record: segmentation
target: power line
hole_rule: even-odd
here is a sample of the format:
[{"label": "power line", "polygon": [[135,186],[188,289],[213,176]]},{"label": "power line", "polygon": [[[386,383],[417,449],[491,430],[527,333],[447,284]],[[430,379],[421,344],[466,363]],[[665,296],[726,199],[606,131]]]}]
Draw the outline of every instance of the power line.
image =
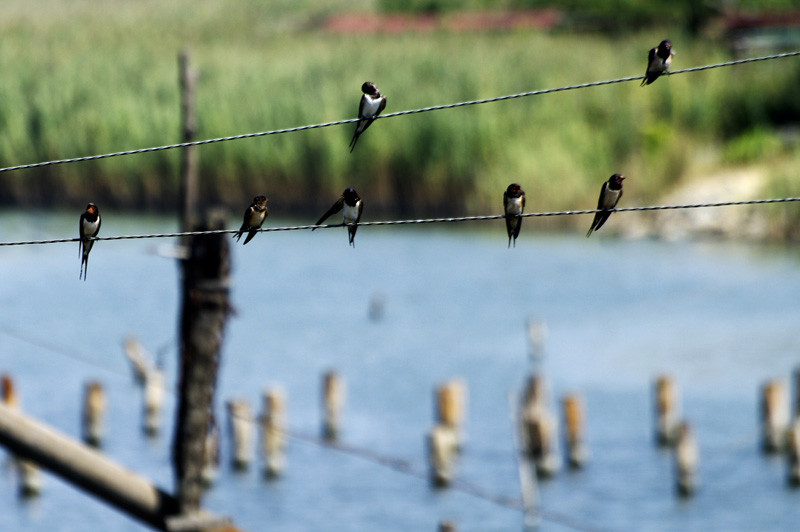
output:
[{"label": "power line", "polygon": [[[288,128],[229,136],[136,149],[113,152],[102,154],[62,159],[32,163],[0,168],[0,173],[69,163],[89,161],[129,155],[161,151],[177,148],[203,145],[221,142],[289,133],[357,122],[358,118],[347,119]],[[646,76],[630,76],[614,79],[564,86],[556,88],[536,90],[484,99],[472,100],[402,111],[380,115],[376,118],[382,119],[446,109],[496,102],[531,96],[640,80]],[[790,57],[800,55],[800,51],[794,51],[757,57],[741,59],[665,72],[665,75],[672,75],[695,72],[761,61]]]},{"label": "power line", "polygon": [[[623,207],[608,210],[608,212],[626,212],[672,210],[706,208],[730,206],[757,205],[795,202],[800,201],[800,197],[776,198],[690,204]],[[480,215],[476,216],[448,217],[436,218],[376,221],[358,223],[358,227],[442,223],[450,223],[504,219],[506,215]],[[237,233],[239,229],[221,229],[215,230],[163,233],[96,237],[89,239],[96,241],[106,241],[180,237],[219,234],[230,234]],[[525,213],[518,215],[523,218],[530,217],[544,217],[594,214],[602,211],[597,209],[575,210]],[[341,227],[346,224],[313,225],[304,225],[260,228],[258,232],[280,232],[301,230],[326,229]],[[40,245],[60,243],[79,242],[79,237],[55,239],[5,242],[0,242],[0,247],[7,246]]]}]

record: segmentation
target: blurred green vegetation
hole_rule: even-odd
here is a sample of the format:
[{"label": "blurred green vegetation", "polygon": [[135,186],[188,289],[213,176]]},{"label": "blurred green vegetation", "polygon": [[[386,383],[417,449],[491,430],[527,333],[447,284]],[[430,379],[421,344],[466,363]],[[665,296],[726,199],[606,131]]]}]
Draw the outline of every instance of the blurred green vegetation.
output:
[{"label": "blurred green vegetation", "polygon": [[[388,112],[644,73],[647,50],[668,36],[677,51],[674,69],[729,59],[725,45],[673,29],[610,35],[522,31],[474,33],[436,32],[381,35],[344,35],[320,30],[320,24],[330,13],[379,10],[379,2],[335,0],[323,6],[304,0],[215,2],[203,0],[137,0],[4,0],[0,13],[0,166],[176,143],[180,138],[177,54],[187,46],[200,73],[197,89],[198,139],[275,129],[355,117],[362,81],[373,80],[388,98]],[[528,210],[592,208],[600,185],[612,172],[626,173],[626,202],[653,201],[681,180],[691,179],[710,165],[781,164],[796,158],[798,150],[775,133],[775,127],[800,122],[800,102],[795,93],[800,80],[800,60],[786,59],[663,78],[644,88],[633,82],[375,121],[351,155],[348,150],[353,124],[198,147],[205,202],[243,206],[258,193],[268,194],[273,214],[317,212],[351,184],[366,201],[369,218],[383,214],[456,214],[498,212],[504,187],[516,180],[528,192]],[[176,204],[179,151],[166,151],[1,174],[0,203],[81,208],[89,199],[120,209],[171,209]],[[798,183],[784,171],[779,180]]]}]

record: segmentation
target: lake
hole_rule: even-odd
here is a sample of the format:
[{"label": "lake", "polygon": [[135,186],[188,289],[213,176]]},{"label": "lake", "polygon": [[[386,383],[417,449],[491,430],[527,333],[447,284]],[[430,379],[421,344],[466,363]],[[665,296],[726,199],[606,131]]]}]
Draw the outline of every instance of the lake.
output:
[{"label": "lake", "polygon": [[[604,234],[535,233],[529,218],[515,249],[507,249],[504,222],[361,228],[351,249],[344,229],[260,234],[247,246],[233,245],[233,314],[226,330],[216,409],[223,430],[221,474],[204,499],[205,506],[247,530],[434,531],[441,520],[454,520],[459,531],[523,530],[523,514],[459,489],[433,490],[425,480],[424,436],[433,424],[433,387],[451,377],[463,377],[469,393],[463,450],[456,479],[494,497],[520,498],[508,395],[520,391],[530,370],[526,323],[530,317],[544,320],[549,330],[541,370],[548,380],[554,406],[567,391],[581,393],[587,409],[587,442],[592,456],[584,470],[563,472],[541,484],[542,530],[670,531],[689,530],[794,530],[800,517],[800,490],[787,489],[785,461],[759,453],[758,390],[767,378],[787,378],[800,361],[800,255],[795,249],[729,242],[622,240]],[[148,440],[140,430],[141,391],[133,382],[120,344],[130,334],[163,359],[170,389],[175,387],[178,272],[175,261],[158,255],[173,243],[170,239],[98,242],[92,250],[86,282],[79,281],[78,243],[1,248],[0,369],[15,378],[24,411],[78,438],[83,385],[90,379],[102,380],[109,398],[108,433],[103,448],[112,458],[172,492],[170,446],[175,400],[168,395],[164,434]],[[337,369],[348,385],[341,443],[372,454],[345,453],[298,437],[289,440],[286,475],[275,481],[264,480],[257,462],[246,473],[232,470],[224,401],[246,398],[257,412],[266,386],[279,385],[287,393],[289,428],[297,434],[320,434],[320,379],[328,369]],[[135,532],[148,529],[47,474],[39,498],[20,501],[13,468],[0,470],[0,530]],[[662,371],[674,376],[680,388],[683,416],[691,422],[700,446],[700,490],[684,501],[674,496],[672,454],[653,445],[652,379]],[[0,241],[75,236],[79,214],[11,213],[0,215]],[[173,219],[105,213],[101,236],[174,231]],[[381,320],[369,319],[369,302],[376,296],[384,299],[385,312]],[[402,461],[414,475],[378,464],[376,457]],[[612,217],[609,227],[638,215]],[[294,224],[270,218],[266,225]]]}]

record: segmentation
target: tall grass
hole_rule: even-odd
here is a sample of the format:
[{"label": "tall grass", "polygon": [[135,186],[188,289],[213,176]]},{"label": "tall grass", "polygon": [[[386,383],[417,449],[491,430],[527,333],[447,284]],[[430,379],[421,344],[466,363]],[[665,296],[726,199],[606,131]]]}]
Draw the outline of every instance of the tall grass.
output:
[{"label": "tall grass", "polygon": [[[208,138],[355,117],[362,81],[372,79],[389,98],[386,112],[643,73],[647,49],[669,35],[678,53],[675,68],[728,59],[722,45],[669,32],[608,37],[531,32],[374,35],[338,35],[316,30],[316,22],[332,11],[350,9],[351,2],[332,2],[321,8],[310,2],[299,11],[291,1],[240,0],[236,2],[85,0],[6,0],[0,10],[0,166],[172,143],[180,139],[177,53],[187,46],[201,75],[197,86],[198,138]],[[629,83],[375,121],[351,155],[347,150],[353,125],[209,145],[199,148],[204,200],[243,206],[256,193],[267,193],[272,212],[317,211],[351,184],[364,197],[370,212],[445,214],[498,211],[503,190],[512,181],[521,183],[529,196],[529,209],[592,208],[601,182],[614,172],[626,173],[626,201],[650,201],[697,170],[698,155],[725,164],[726,146],[755,131],[771,131],[775,124],[800,119],[800,104],[794,94],[800,78],[800,61],[788,59],[660,79],[648,88]],[[121,208],[166,209],[175,204],[179,154],[176,150],[0,174],[0,202],[73,207],[91,199]],[[757,161],[761,144],[773,155],[784,155],[768,142],[749,146],[747,163]],[[370,9],[373,3],[364,1],[352,8]]]}]

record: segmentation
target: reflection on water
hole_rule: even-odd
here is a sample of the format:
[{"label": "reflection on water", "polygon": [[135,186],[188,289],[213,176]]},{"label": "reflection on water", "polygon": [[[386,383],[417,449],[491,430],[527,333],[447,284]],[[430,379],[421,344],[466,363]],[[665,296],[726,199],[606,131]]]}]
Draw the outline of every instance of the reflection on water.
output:
[{"label": "reflection on water", "polygon": [[[470,387],[465,446],[457,477],[497,496],[520,497],[506,395],[521,388],[529,368],[528,319],[542,318],[548,326],[542,368],[549,380],[553,402],[572,390],[584,396],[588,418],[587,442],[593,456],[584,472],[563,472],[540,487],[543,510],[604,530],[788,530],[800,519],[799,493],[785,488],[785,463],[758,454],[757,389],[766,378],[787,377],[798,361],[800,263],[793,251],[735,244],[641,241],[538,235],[524,230],[515,249],[507,249],[502,219],[493,226],[362,228],[355,250],[347,244],[346,230],[267,234],[233,250],[236,314],[228,324],[218,395],[218,416],[223,419],[221,401],[241,396],[258,409],[261,391],[270,383],[280,384],[287,392],[289,426],[297,432],[320,433],[319,391],[322,373],[334,367],[348,382],[342,439],[346,443],[410,462],[416,471],[425,471],[423,436],[432,424],[432,390],[436,384],[459,375]],[[177,268],[173,261],[152,253],[166,241],[97,242],[87,282],[78,281],[78,244],[0,248],[3,288],[0,292],[0,369],[15,377],[25,410],[77,438],[81,395],[86,380],[102,379],[109,396],[108,441],[103,449],[115,459],[170,490],[169,433],[149,441],[140,434],[141,392],[133,383],[120,346],[126,335],[135,334],[152,352],[174,340],[177,321]],[[207,493],[206,506],[249,530],[434,530],[440,520],[455,520],[459,530],[514,530],[523,527],[519,513],[455,490],[433,491],[420,479],[300,440],[290,440],[286,477],[267,483],[255,469],[235,475],[225,459],[219,482]],[[6,468],[0,476],[0,529],[76,531],[99,525],[110,532],[145,529],[48,475],[41,499],[19,506],[13,474]],[[659,372],[670,372],[679,383],[683,415],[691,421],[700,446],[700,490],[695,498],[682,502],[674,498],[671,455],[653,447],[649,386]],[[1,240],[73,236],[78,216],[2,216]],[[105,215],[102,235],[174,230],[171,220]],[[165,355],[169,385],[174,387],[175,349]],[[544,519],[542,530],[569,530],[559,519]],[[175,400],[169,395],[167,421]],[[231,446],[223,439],[224,458]]]}]

